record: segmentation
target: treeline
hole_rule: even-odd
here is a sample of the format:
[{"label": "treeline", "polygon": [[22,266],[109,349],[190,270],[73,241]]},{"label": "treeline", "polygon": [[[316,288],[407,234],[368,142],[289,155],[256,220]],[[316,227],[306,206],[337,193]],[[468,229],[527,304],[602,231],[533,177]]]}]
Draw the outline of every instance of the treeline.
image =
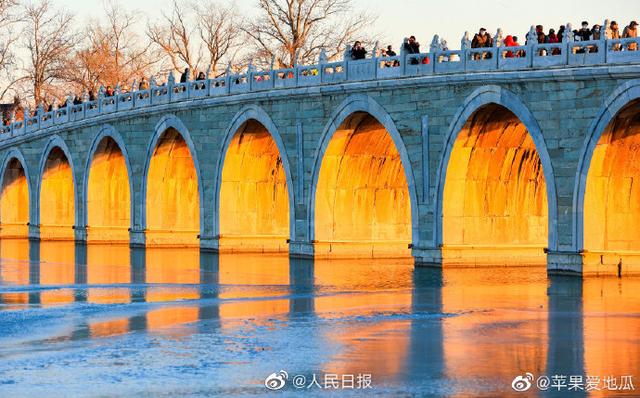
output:
[{"label": "treeline", "polygon": [[316,62],[320,52],[324,50],[330,59],[339,58],[347,44],[355,40],[371,38],[364,29],[370,29],[374,16],[353,11],[352,0],[258,0],[250,17],[245,16],[235,4],[219,0],[206,0],[188,5],[176,0],[154,20],[140,10],[130,10],[115,1],[106,1],[99,16],[94,19],[82,20],[70,10],[56,7],[52,0],[33,2],[17,0],[0,0],[0,102],[12,102],[16,97],[24,104],[36,105],[58,103],[70,95],[76,95],[107,86],[126,88],[143,76],[155,76],[161,82],[171,70],[180,72],[187,68],[194,74],[208,70],[211,77],[223,74],[229,66],[235,71],[245,68],[249,62],[258,66],[290,67],[297,63]]}]

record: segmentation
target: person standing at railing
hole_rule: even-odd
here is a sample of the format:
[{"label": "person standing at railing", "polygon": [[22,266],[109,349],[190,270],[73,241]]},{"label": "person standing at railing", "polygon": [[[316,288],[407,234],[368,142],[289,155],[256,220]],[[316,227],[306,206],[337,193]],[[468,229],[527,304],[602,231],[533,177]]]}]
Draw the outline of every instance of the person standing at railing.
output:
[{"label": "person standing at railing", "polygon": [[[554,29],[550,29],[546,39],[548,44],[555,44],[560,42],[560,41]],[[559,55],[561,52],[560,48],[554,47],[552,50],[552,55]]]},{"label": "person standing at railing", "polygon": [[[610,25],[608,29],[606,29],[605,33],[606,39],[618,39],[622,38],[620,36],[619,27],[616,21],[611,21]],[[621,44],[613,44],[612,49],[614,51],[620,51],[622,48]]]},{"label": "person standing at railing", "polygon": [[[548,38],[544,31],[543,25],[536,25],[535,30],[535,37],[538,44],[544,44],[548,43]],[[547,54],[547,50],[543,48],[539,48],[539,55],[542,56],[546,56]]]},{"label": "person standing at railing", "polygon": [[577,31],[576,38],[579,38],[579,41],[589,41],[591,40],[592,32],[590,28],[589,30],[589,24],[586,20],[581,23],[581,29]]},{"label": "person standing at railing", "polygon": [[353,46],[351,50],[351,59],[354,60],[361,60],[366,58],[367,51],[366,50],[362,45],[360,41],[356,41]]},{"label": "person standing at railing", "polygon": [[149,87],[149,85],[147,81],[144,76],[143,76],[138,86],[138,90],[141,91],[147,90]]},{"label": "person standing at railing", "polygon": [[[587,42],[585,41],[590,41],[592,37],[592,32],[587,21],[583,21],[581,24],[581,29],[577,30],[575,33],[575,37],[576,41]],[[583,47],[581,47],[574,52],[579,53],[585,53],[587,52],[587,48]]]},{"label": "person standing at railing", "polygon": [[186,83],[190,76],[190,72],[189,68],[185,68],[183,73],[181,75],[180,79],[180,83]]},{"label": "person standing at railing", "polygon": [[[471,43],[471,48],[481,48],[492,47],[492,41],[491,37],[487,32],[486,28],[480,28],[479,33],[475,34],[473,39]],[[482,53],[474,53],[473,56],[474,60],[479,60],[484,58]]]},{"label": "person standing at railing", "polygon": [[[383,50],[383,57],[393,57],[397,56],[396,52],[393,50],[392,45],[388,45],[386,49],[387,50]],[[399,66],[399,61],[397,60],[393,60],[395,61],[389,61],[385,62],[385,67],[394,67]]]},{"label": "person standing at railing", "polygon": [[389,57],[393,57],[397,55],[395,51],[392,49],[392,45],[388,45],[385,51],[385,56]]},{"label": "person standing at railing", "polygon": [[[624,29],[622,37],[625,38],[637,38],[637,29],[638,23],[635,21],[631,21],[629,25]],[[628,44],[627,49],[630,51],[637,51],[638,47],[637,42],[633,42]]]},{"label": "person standing at railing", "polygon": [[[416,41],[416,37],[412,35],[411,35],[408,40],[408,41],[403,44],[403,50],[405,54],[419,54],[420,52],[420,46],[419,42]],[[415,57],[411,59],[410,63],[414,65],[419,64],[419,60]]]}]

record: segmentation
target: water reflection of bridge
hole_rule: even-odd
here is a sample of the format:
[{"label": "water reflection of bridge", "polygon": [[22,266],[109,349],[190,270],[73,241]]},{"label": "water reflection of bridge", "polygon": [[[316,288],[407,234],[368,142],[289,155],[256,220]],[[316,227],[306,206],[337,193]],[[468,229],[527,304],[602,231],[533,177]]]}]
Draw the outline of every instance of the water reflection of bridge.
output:
[{"label": "water reflection of bridge", "polygon": [[[406,379],[427,378],[445,389],[452,379],[457,392],[503,392],[517,373],[617,375],[632,374],[639,359],[637,337],[640,321],[636,318],[638,281],[631,279],[578,279],[553,276],[548,283],[544,267],[536,267],[523,274],[518,267],[496,270],[458,269],[414,269],[407,262],[315,260],[290,259],[286,256],[217,255],[182,249],[179,256],[171,255],[172,248],[131,249],[126,246],[81,245],[68,242],[1,241],[0,283],[1,311],[25,311],[31,308],[45,308],[53,314],[72,310],[73,316],[62,316],[57,322],[66,327],[22,344],[61,344],[65,341],[109,338],[131,333],[147,333],[183,337],[196,334],[265,326],[286,336],[289,329],[302,328],[296,332],[300,349],[317,354],[315,369],[330,369],[339,373],[375,373],[379,381],[392,384]],[[278,345],[267,348],[277,352],[286,348]],[[3,350],[2,356],[9,356],[13,347]]]}]

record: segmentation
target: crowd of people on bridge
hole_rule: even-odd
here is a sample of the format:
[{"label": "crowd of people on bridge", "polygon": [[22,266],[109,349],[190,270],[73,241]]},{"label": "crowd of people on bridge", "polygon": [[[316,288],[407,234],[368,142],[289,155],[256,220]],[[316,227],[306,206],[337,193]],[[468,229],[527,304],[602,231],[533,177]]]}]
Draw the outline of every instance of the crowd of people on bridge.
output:
[{"label": "crowd of people on bridge", "polygon": [[[575,29],[570,32],[566,32],[566,25],[561,25],[556,32],[552,27],[546,34],[543,25],[535,25],[535,31],[524,34],[525,40],[524,45],[531,44],[532,39],[537,44],[553,44],[562,43],[567,40],[578,42],[598,41],[604,38],[609,39],[638,38],[638,23],[633,19],[621,32],[617,21],[612,21],[605,27],[598,24],[592,26],[586,21],[582,21],[580,29]],[[476,49],[499,47],[521,47],[518,36],[508,34],[504,37],[494,37],[484,28],[480,28],[468,45],[469,48]],[[402,53],[407,54],[420,54],[420,44],[412,34],[402,45]],[[356,41],[350,51],[350,59],[355,60],[366,59],[367,51],[360,41]],[[431,45],[431,50],[448,51],[447,41],[436,36]],[[637,43],[631,42],[626,45],[614,44],[611,50],[618,51],[636,51],[638,47]],[[378,54],[372,55],[382,57],[394,57],[398,56],[390,44],[386,48],[380,49]],[[507,58],[520,57],[527,55],[524,49],[512,51],[506,51],[503,56]],[[559,55],[561,50],[558,46],[548,51],[542,48],[539,55]],[[410,64],[429,63],[429,58],[410,57]],[[577,49],[576,52],[597,52],[599,48],[595,45]],[[474,59],[489,58],[493,55],[489,52],[478,52],[473,55]],[[396,60],[384,63],[389,67],[399,66],[399,62]],[[465,37],[462,41],[464,49]],[[495,40],[501,40],[497,44]]]},{"label": "crowd of people on bridge", "polygon": [[[546,34],[543,25],[535,25],[535,30],[528,32],[525,36],[525,45],[536,43],[553,45],[564,41],[587,42],[600,40],[604,38],[609,39],[638,38],[638,23],[633,19],[621,32],[617,21],[612,21],[605,26],[597,24],[591,26],[587,21],[583,21],[580,28],[567,33],[565,25],[560,26],[558,30],[549,29]],[[506,47],[515,49],[505,51],[500,55],[506,58],[522,57],[526,56],[526,51],[521,45],[517,36],[513,35],[506,35],[503,39],[501,31],[493,38],[485,28],[480,28],[471,41],[466,34],[462,41],[462,48],[478,49],[496,47]],[[426,56],[420,56],[421,52],[420,44],[414,35],[410,35],[403,43],[401,49],[402,54],[409,55],[408,64],[429,64],[430,58]],[[400,67],[400,62],[391,44],[384,48],[374,51],[374,56],[386,58],[397,57],[388,61],[384,61],[384,67]],[[356,41],[345,56],[353,60],[360,60],[365,59],[368,53],[361,41]],[[72,105],[80,105],[87,101],[94,107],[97,96],[93,90],[89,90],[85,95],[75,95],[71,100]],[[100,89],[100,95],[104,97],[112,97],[120,93],[130,92],[124,87],[113,88],[109,85]],[[615,42],[611,48],[614,51],[638,51],[638,43],[633,41],[625,44]],[[444,52],[448,51],[447,42],[436,35],[429,49]],[[538,50],[540,56],[560,54],[561,50],[559,46],[546,46]],[[132,85],[131,91],[145,91],[149,89],[150,84],[143,76],[139,83]],[[49,112],[55,108],[52,102],[37,108],[29,114],[36,117],[41,110]],[[493,56],[492,52],[474,51],[473,59],[487,59]],[[598,52],[598,45],[586,45],[574,51],[578,52]],[[191,71],[186,67],[180,78],[180,83],[185,83],[191,79]],[[6,126],[12,122],[6,111],[2,115],[2,124]],[[199,72],[194,81],[205,81],[207,77],[204,72]],[[12,112],[18,115],[23,115],[23,110],[14,108]],[[450,60],[451,56],[440,56],[438,61],[445,61]],[[66,106],[67,102],[58,103],[58,109]],[[202,89],[205,85],[195,85],[194,89]],[[166,86],[165,82],[158,86]],[[181,86],[182,91],[187,90]]]}]

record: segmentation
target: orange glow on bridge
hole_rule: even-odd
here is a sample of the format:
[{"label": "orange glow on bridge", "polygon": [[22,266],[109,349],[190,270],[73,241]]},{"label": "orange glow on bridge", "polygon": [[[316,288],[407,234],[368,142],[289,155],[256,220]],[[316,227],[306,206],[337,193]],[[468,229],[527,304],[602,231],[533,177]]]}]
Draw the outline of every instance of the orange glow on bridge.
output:
[{"label": "orange glow on bridge", "polygon": [[75,220],[75,202],[74,181],[71,167],[69,161],[63,151],[58,146],[51,150],[45,164],[42,179],[40,191],[40,234],[43,239],[74,239],[74,234],[73,227]]},{"label": "orange glow on bridge", "polygon": [[175,129],[169,128],[160,138],[152,156],[148,170],[146,199],[147,243],[151,245],[197,245],[200,226],[199,192],[197,175],[191,153],[183,137]]},{"label": "orange glow on bridge", "polygon": [[4,173],[2,191],[0,197],[0,221],[1,225],[0,234],[1,237],[26,237],[28,233],[29,211],[29,189],[27,179],[22,165],[18,159],[14,158],[8,162],[7,167]]},{"label": "orange glow on bridge", "polygon": [[[638,256],[640,250],[640,186],[638,182],[640,175],[640,101],[636,101],[623,109],[604,131],[593,153],[588,174],[584,203],[584,249],[596,256],[592,261],[618,264],[619,256]],[[631,262],[640,263],[640,257],[635,257]]]},{"label": "orange glow on bridge", "polygon": [[443,198],[443,257],[447,263],[497,263],[504,262],[526,264],[545,263],[544,249],[548,240],[548,209],[546,185],[541,161],[531,136],[522,122],[506,108],[492,104],[479,109],[468,121],[457,137],[448,163]]},{"label": "orange glow on bridge", "polygon": [[357,112],[341,125],[335,133],[325,152],[317,183],[315,217],[316,255],[333,255],[355,257],[409,257],[408,245],[411,241],[411,211],[407,181],[399,153],[391,137],[382,124],[369,114]]},{"label": "orange glow on bridge", "polygon": [[113,139],[106,136],[99,144],[95,152],[90,168],[87,191],[87,214],[88,226],[87,230],[88,240],[115,241],[128,241],[129,237],[128,229],[130,225],[130,197],[129,180],[126,162],[121,150]]},{"label": "orange glow on bridge", "polygon": [[109,137],[105,137],[98,146],[91,162],[87,192],[87,240],[116,241],[128,241],[131,212],[131,194],[129,188],[129,177],[125,160],[121,150],[113,139]]},{"label": "orange glow on bridge", "polygon": [[225,155],[220,192],[220,245],[222,250],[241,251],[274,251],[283,252],[288,250],[286,241],[289,236],[289,202],[287,182],[281,156],[274,140],[263,125],[252,120],[244,124],[234,136]]}]

